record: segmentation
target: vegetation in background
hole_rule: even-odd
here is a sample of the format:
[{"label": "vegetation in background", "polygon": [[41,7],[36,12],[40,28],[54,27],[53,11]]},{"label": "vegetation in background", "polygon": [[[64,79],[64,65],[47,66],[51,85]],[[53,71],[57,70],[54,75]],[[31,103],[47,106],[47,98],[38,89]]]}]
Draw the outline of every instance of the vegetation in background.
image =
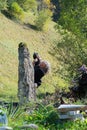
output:
[{"label": "vegetation in background", "polygon": [[11,16],[17,19],[22,20],[24,16],[24,14],[23,9],[19,6],[17,2],[13,2],[9,7],[8,9]]},{"label": "vegetation in background", "polygon": [[7,0],[0,0],[0,11],[3,10],[5,10],[7,7]]},{"label": "vegetation in background", "polygon": [[87,51],[86,51],[87,49],[86,42],[83,42],[82,44],[82,40],[77,37],[71,32],[66,31],[61,28],[60,30],[61,32],[59,33],[63,33],[60,35],[62,35],[62,39],[59,41],[58,42],[56,41],[52,48],[53,52],[52,52],[55,57],[56,57],[59,62],[60,60],[60,65],[57,70],[58,74],[59,72],[61,76],[65,79],[69,78],[70,80],[74,75],[75,77],[75,73],[77,73],[79,67],[83,64],[87,64]]},{"label": "vegetation in background", "polygon": [[75,73],[82,64],[87,64],[87,45],[86,46],[87,40],[87,12],[87,5],[85,0],[81,0],[73,1],[66,0],[64,1],[60,0],[61,13],[60,14],[56,28],[61,35],[62,39],[59,41],[55,41],[55,44],[53,48],[55,49],[53,54],[56,58],[57,56],[57,60],[60,61],[60,66],[57,68],[61,68],[56,71],[61,74],[62,72],[62,77],[65,78],[69,77],[68,78],[69,80],[70,76],[72,78],[75,74]]},{"label": "vegetation in background", "polygon": [[52,12],[51,11],[46,9],[47,10],[43,10],[39,12],[37,17],[35,21],[35,26],[36,24],[37,29],[41,31],[42,30],[44,30],[44,28],[48,28],[49,21],[51,21]]},{"label": "vegetation in background", "polygon": [[22,7],[24,11],[30,11],[35,12],[37,7],[37,3],[36,0],[31,0],[33,1],[29,0],[17,0],[18,4]]},{"label": "vegetation in background", "polygon": [[52,7],[53,13],[53,21],[57,22],[59,19],[61,11],[60,2],[60,0],[51,0]]},{"label": "vegetation in background", "polygon": [[61,13],[60,18],[58,21],[59,24],[65,29],[66,29],[71,32],[78,36],[80,35],[82,38],[84,35],[84,38],[87,38],[86,35],[87,37],[87,1],[85,0],[76,0],[78,1],[73,0],[73,1],[66,0],[62,1],[64,0],[60,0]]}]

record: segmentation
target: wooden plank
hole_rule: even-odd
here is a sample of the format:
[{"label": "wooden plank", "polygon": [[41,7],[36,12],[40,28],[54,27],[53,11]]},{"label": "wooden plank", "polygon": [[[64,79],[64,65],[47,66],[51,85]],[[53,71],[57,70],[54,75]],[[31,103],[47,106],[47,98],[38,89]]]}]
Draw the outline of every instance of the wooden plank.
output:
[{"label": "wooden plank", "polygon": [[76,111],[79,110],[87,110],[87,105],[76,105],[70,104],[72,105],[68,104],[65,104],[67,105],[61,105],[58,107],[58,111],[61,112]]}]

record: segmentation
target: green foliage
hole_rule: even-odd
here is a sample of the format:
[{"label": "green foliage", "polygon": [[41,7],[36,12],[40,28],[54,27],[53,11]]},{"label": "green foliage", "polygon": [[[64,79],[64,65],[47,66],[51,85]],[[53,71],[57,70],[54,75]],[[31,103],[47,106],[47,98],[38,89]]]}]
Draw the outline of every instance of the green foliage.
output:
[{"label": "green foliage", "polygon": [[81,130],[86,130],[87,126],[87,119],[82,120],[68,121],[64,121],[66,122],[59,120],[58,112],[55,109],[51,104],[47,106],[45,106],[41,104],[37,104],[37,106],[36,107],[31,109],[31,105],[30,108],[29,106],[26,112],[25,110],[26,106],[14,107],[13,106],[11,103],[9,107],[7,108],[9,109],[3,108],[2,107],[3,112],[7,113],[9,125],[10,126],[14,129],[19,130],[20,130],[20,127],[25,124],[27,125],[28,124],[37,124],[39,130],[49,130],[47,129],[52,130],[76,130],[74,129]]},{"label": "green foliage", "polygon": [[37,124],[39,128],[39,130],[45,130],[52,127],[53,124],[54,129],[57,123],[58,118],[58,114],[56,110],[54,109],[52,105],[45,106],[41,104],[36,104],[38,105],[33,104],[33,107],[31,103],[29,104],[28,105],[27,112],[26,109],[26,105],[24,106],[19,106],[15,107],[14,108],[13,103],[10,103],[8,107],[6,108],[2,108],[3,112],[2,114],[5,113],[7,114],[9,125],[10,126],[14,129],[19,130],[20,130],[20,127],[25,124]]},{"label": "green foliage", "polygon": [[14,2],[16,2],[16,0],[7,0],[8,7]]},{"label": "green foliage", "polygon": [[64,78],[71,77],[71,79],[74,75],[76,71],[77,73],[78,68],[83,64],[87,64],[87,56],[86,58],[87,52],[87,46],[84,45],[86,45],[86,41],[85,43],[84,39],[79,39],[78,37],[71,33],[66,30],[64,30],[61,28],[60,27],[60,32],[62,35],[62,39],[59,41],[57,43],[57,40],[53,46],[53,55],[58,59],[56,60],[60,61],[60,69],[58,68],[57,72],[61,74],[60,75]]},{"label": "green foliage", "polygon": [[47,23],[51,20],[52,12],[50,10],[46,9],[41,11],[40,11],[35,21],[35,24],[38,30],[42,30],[47,27]]},{"label": "green foliage", "polygon": [[24,16],[24,13],[22,9],[18,4],[17,2],[13,2],[9,7],[8,10],[9,8],[9,12],[14,18],[22,20]]},{"label": "green foliage", "polygon": [[[67,76],[72,78],[72,77],[78,69],[82,64],[87,64],[87,57],[86,59],[87,51],[87,45],[86,47],[87,39],[87,20],[87,3],[86,5],[87,1],[85,0],[76,0],[78,1],[72,0],[74,1],[66,0],[60,0],[61,14],[56,27],[60,34],[61,34],[62,38],[59,42],[55,41],[54,48],[54,53],[53,55],[58,59],[56,60],[60,61],[60,66],[58,66],[58,71],[57,71],[62,77],[67,78]],[[62,26],[59,26],[60,25]]]},{"label": "green foliage", "polygon": [[0,0],[0,11],[3,10],[5,10],[7,7],[7,0]]},{"label": "green foliage", "polygon": [[26,122],[26,124],[33,123],[38,124],[38,126],[43,126],[43,128],[49,128],[53,125],[55,129],[55,125],[56,126],[58,119],[58,113],[52,105],[45,106],[41,104],[38,104],[36,107],[36,108],[33,112],[27,113],[22,114],[22,119],[23,117],[24,122]]},{"label": "green foliage", "polygon": [[37,4],[36,0],[17,0],[18,4],[22,7],[24,11],[28,11],[28,10],[32,11],[36,11],[37,5]]},{"label": "green foliage", "polygon": [[85,121],[78,120],[74,121],[70,121],[63,123],[63,122],[57,125],[57,129],[60,130],[86,130],[87,126],[87,119],[83,120]]},{"label": "green foliage", "polygon": [[79,35],[81,32],[81,36],[80,34],[81,38],[82,36],[87,37],[87,1],[85,0],[76,0],[78,1],[72,0],[74,1],[66,0],[60,0],[61,9],[61,13],[60,18],[58,22],[60,24],[65,28],[63,29],[67,29],[72,32],[76,35]]},{"label": "green foliage", "polygon": [[9,126],[10,126],[14,129],[19,130],[19,126],[22,125],[23,121],[23,119],[21,117],[24,111],[23,107],[15,106],[14,107],[12,102],[10,102],[9,104],[8,102],[7,108],[5,107],[4,109],[4,104],[2,108],[2,109],[4,113],[6,113],[8,120],[8,122]]}]

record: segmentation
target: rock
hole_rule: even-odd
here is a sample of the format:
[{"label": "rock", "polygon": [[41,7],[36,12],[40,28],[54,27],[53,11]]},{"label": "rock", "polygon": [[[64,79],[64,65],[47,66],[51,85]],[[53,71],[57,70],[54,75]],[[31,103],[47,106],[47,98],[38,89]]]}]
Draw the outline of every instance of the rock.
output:
[{"label": "rock", "polygon": [[28,124],[30,125],[27,124],[25,125],[24,125],[19,128],[24,129],[25,129],[29,128],[34,130],[38,130],[38,126],[35,124]]},{"label": "rock", "polygon": [[3,110],[0,110],[0,123],[2,126],[1,125],[0,130],[14,130],[12,128],[7,126],[8,125],[8,121],[6,113],[5,114]]},{"label": "rock", "polygon": [[3,110],[0,110],[0,124],[5,125],[9,124],[8,123],[8,122],[7,118],[6,113],[5,114]]},{"label": "rock", "polygon": [[78,105],[68,104],[64,104],[62,106],[61,104],[58,108],[58,111],[63,112],[72,111],[83,110],[87,110],[87,105]]},{"label": "rock", "polygon": [[82,113],[81,115],[80,111],[71,111],[67,112],[63,113],[63,112],[59,114],[59,118],[63,120],[66,119],[74,120],[78,118],[82,120],[84,119]]},{"label": "rock", "polygon": [[13,130],[13,128],[6,126],[2,126],[1,128],[0,126],[0,130]]},{"label": "rock", "polygon": [[63,120],[66,119],[74,120],[78,118],[82,120],[84,120],[84,118],[82,114],[81,115],[80,110],[86,110],[87,108],[87,106],[85,105],[74,105],[67,104],[63,105],[60,105],[58,108],[59,114],[59,118]]}]

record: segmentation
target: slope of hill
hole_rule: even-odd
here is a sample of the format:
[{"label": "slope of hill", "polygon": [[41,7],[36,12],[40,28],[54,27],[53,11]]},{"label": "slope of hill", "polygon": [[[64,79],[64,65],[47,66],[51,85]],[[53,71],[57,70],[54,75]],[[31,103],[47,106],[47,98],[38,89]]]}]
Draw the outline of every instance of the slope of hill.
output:
[{"label": "slope of hill", "polygon": [[[18,72],[18,45],[20,42],[24,42],[27,43],[30,52],[31,58],[32,60],[32,56],[33,52],[38,52],[41,57],[46,60],[50,61],[51,65],[51,70],[56,67],[56,62],[55,58],[52,57],[49,53],[51,45],[52,44],[54,40],[60,39],[60,35],[57,33],[56,32],[53,27],[54,25],[54,23],[52,21],[49,25],[49,27],[48,31],[44,32],[36,31],[31,28],[28,24],[26,25],[20,24],[13,21],[7,18],[2,14],[0,14],[0,51],[0,99],[9,99],[9,98],[17,100],[17,90]],[[43,82],[44,82],[42,86],[40,87],[40,91],[47,91],[49,90],[49,86],[51,86],[52,89],[51,89],[53,92],[54,86],[53,88],[52,82],[54,82],[54,78],[53,81],[51,81],[52,77],[52,73],[50,73],[48,77],[47,75],[46,78],[43,78]],[[44,85],[44,89],[43,87]]]}]

